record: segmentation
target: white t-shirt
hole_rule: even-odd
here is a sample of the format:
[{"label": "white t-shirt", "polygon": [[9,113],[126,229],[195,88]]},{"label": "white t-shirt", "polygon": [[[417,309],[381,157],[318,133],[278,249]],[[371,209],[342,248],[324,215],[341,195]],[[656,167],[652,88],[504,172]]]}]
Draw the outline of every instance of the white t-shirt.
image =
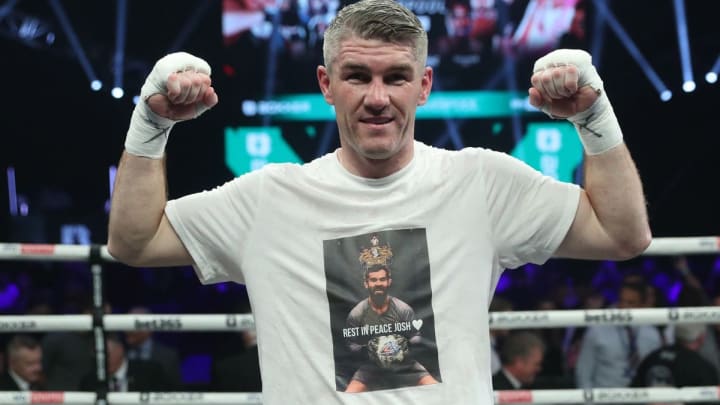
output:
[{"label": "white t-shirt", "polygon": [[[304,165],[277,164],[239,177],[215,189],[168,202],[166,215],[192,257],[202,283],[233,281],[246,284],[255,316],[265,404],[438,404],[492,403],[488,318],[487,308],[502,270],[528,263],[543,263],[554,253],[572,224],[579,200],[579,187],[543,176],[522,162],[502,153],[476,148],[450,152],[415,142],[413,159],[407,167],[383,179],[368,179],[354,176],[342,167],[334,152]],[[413,320],[373,320],[383,323],[350,328],[345,323],[350,310],[370,294],[364,283],[364,268],[377,258],[390,264],[392,281],[388,293],[413,308]],[[350,353],[347,344],[350,340],[368,341],[380,335],[404,334],[419,331],[422,343],[409,346],[415,369],[381,369],[364,353]],[[343,393],[353,374],[362,367],[373,378],[369,393]],[[435,379],[435,385],[414,386],[417,364]],[[397,339],[383,339],[380,357],[398,354]]]}]

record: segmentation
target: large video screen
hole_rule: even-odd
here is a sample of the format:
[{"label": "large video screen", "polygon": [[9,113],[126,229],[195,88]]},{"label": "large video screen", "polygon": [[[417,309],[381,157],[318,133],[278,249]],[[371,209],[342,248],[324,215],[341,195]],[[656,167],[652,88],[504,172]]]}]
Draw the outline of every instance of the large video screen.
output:
[{"label": "large video screen", "polygon": [[[566,181],[578,181],[578,168],[582,159],[582,149],[573,128],[564,121],[552,121],[528,104],[527,90],[534,60],[549,50],[569,46],[580,47],[585,39],[586,8],[583,0],[403,0],[399,1],[417,14],[427,32],[429,40],[428,63],[434,70],[433,89],[428,103],[417,110],[416,138],[432,145],[453,149],[469,146],[481,146],[513,154],[544,173]],[[316,66],[323,64],[322,45],[324,30],[340,8],[348,3],[336,0],[223,0],[222,28],[225,50],[223,71],[231,85],[225,88],[224,101],[230,108],[225,136],[225,158],[228,168],[236,175],[258,168],[269,162],[303,162],[333,150],[338,144],[333,109],[322,98],[316,80]]]}]

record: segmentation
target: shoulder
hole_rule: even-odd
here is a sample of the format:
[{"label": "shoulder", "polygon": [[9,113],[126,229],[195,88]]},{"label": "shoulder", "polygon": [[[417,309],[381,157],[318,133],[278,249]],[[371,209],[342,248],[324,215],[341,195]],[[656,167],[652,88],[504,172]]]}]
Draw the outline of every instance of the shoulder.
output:
[{"label": "shoulder", "polygon": [[392,298],[391,296],[391,301],[397,310],[402,311],[414,311],[410,305],[398,298],[393,296]]},{"label": "shoulder", "polygon": [[153,352],[160,356],[171,357],[176,357],[178,356],[177,351],[172,347],[166,345],[162,343],[155,341],[153,343]]},{"label": "shoulder", "polygon": [[5,390],[14,391],[18,389],[19,388],[15,382],[10,376],[7,372],[0,374],[0,390]]},{"label": "shoulder", "polygon": [[601,325],[592,325],[587,328],[583,336],[583,340],[587,341],[591,341],[599,339],[606,341],[608,336],[612,335],[613,336],[618,335],[618,332],[615,327],[611,326]]},{"label": "shoulder", "polygon": [[491,173],[499,171],[508,171],[533,173],[538,172],[519,159],[506,153],[480,147],[468,147],[458,150],[448,150],[431,146],[417,142],[415,149],[417,154],[420,158],[434,169],[442,170],[444,174],[449,171],[456,172],[465,172],[470,174]]},{"label": "shoulder", "polygon": [[158,374],[159,375],[163,373],[162,367],[157,361],[153,360],[128,360],[128,373],[135,376],[142,375],[142,376]]},{"label": "shoulder", "polygon": [[363,300],[356,304],[350,312],[348,316],[350,318],[354,318],[361,317],[368,307],[368,301],[367,299],[363,299]]},{"label": "shoulder", "polygon": [[497,390],[501,390],[514,389],[512,385],[501,369],[501,370],[492,375],[493,388]]},{"label": "shoulder", "polygon": [[321,180],[326,177],[335,173],[338,164],[334,153],[329,153],[306,163],[270,163],[265,165],[259,169],[242,175],[236,178],[237,180],[249,175],[257,176],[262,181],[278,184],[291,182],[295,182],[305,179],[312,179]]},{"label": "shoulder", "polygon": [[645,357],[643,361],[645,363],[657,363],[655,362],[670,360],[675,358],[677,354],[674,347],[669,346],[663,347],[650,351]]}]

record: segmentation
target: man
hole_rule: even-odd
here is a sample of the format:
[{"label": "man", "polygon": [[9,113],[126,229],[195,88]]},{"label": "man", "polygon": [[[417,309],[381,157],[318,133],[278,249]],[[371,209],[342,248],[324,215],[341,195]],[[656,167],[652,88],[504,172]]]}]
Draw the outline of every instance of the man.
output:
[{"label": "man", "polygon": [[[641,183],[599,76],[591,65],[590,56],[580,51],[559,50],[537,61],[529,95],[531,103],[557,118],[566,117],[575,123],[588,155],[585,163],[586,189],[552,180],[507,155],[482,149],[444,151],[414,141],[415,109],[428,101],[434,72],[426,66],[427,36],[418,18],[400,4],[389,0],[366,0],[344,7],[325,32],[323,65],[316,70],[323,98],[335,109],[341,148],[306,165],[271,165],[238,178],[217,189],[167,202],[163,155],[168,133],[175,122],[195,117],[218,102],[207,63],[189,54],[172,54],[160,60],[146,82],[133,115],[117,175],[109,227],[108,251],[121,261],[134,266],[194,265],[202,283],[233,281],[246,284],[255,316],[265,404],[296,403],[393,404],[488,403],[492,402],[487,308],[502,270],[529,262],[542,263],[553,256],[592,259],[628,259],[642,252],[651,241]],[[326,288],[342,299],[353,299],[355,284],[328,284],[324,267],[324,241],[389,230],[422,230],[429,255],[430,282],[417,299],[433,311],[442,383],[355,394],[338,391]]]},{"label": "man", "polygon": [[[491,372],[493,375],[501,370],[502,362],[500,359],[499,348],[502,344],[502,341],[509,335],[509,330],[494,328],[490,330],[491,358]],[[489,307],[489,312],[506,312],[513,311],[513,304],[508,299],[496,296],[493,297]]]},{"label": "man", "polygon": [[42,349],[38,341],[32,337],[28,335],[19,334],[14,336],[9,342],[7,346],[8,366],[7,372],[0,375],[0,391],[17,391],[40,390],[43,381],[42,364]]},{"label": "man", "polygon": [[[583,337],[575,371],[577,385],[581,388],[612,388],[627,387],[631,381],[640,362],[648,354],[662,345],[662,336],[656,327],[649,325],[620,326],[614,325],[595,325],[588,328]],[[647,304],[647,287],[645,283],[625,281],[620,288],[617,309],[642,308]]]},{"label": "man", "polygon": [[[180,363],[179,356],[176,350],[157,341],[153,337],[153,332],[148,330],[134,330],[125,333],[125,342],[127,346],[127,357],[129,360],[150,361],[157,363],[161,366],[165,375],[165,379],[170,382],[173,386],[179,387],[182,383],[180,373]],[[150,314],[149,308],[141,306],[132,307],[128,312],[130,314]]]},{"label": "man", "polygon": [[[108,390],[116,392],[141,391],[169,391],[177,389],[167,378],[159,364],[151,361],[131,360],[127,359],[124,345],[119,335],[113,333],[106,336],[107,365],[108,377]],[[97,387],[97,376],[94,369],[83,377],[80,384],[80,389],[84,391],[94,391]]]},{"label": "man", "polygon": [[[94,337],[92,332],[86,331],[61,331],[46,333],[42,339],[43,363],[43,368],[46,378],[46,389],[56,391],[79,391],[82,377],[94,370],[95,359],[93,355],[94,349]],[[80,304],[82,314],[93,314],[93,303],[90,297]],[[104,303],[103,308],[105,313],[113,313],[110,303]]]},{"label": "man", "polygon": [[650,353],[641,363],[631,384],[632,387],[653,387],[664,386],[674,387],[697,386],[717,386],[720,382],[718,375],[712,363],[702,357],[699,353],[706,335],[706,324],[676,324],[675,329],[675,344],[666,345]]},{"label": "man", "polygon": [[256,333],[251,330],[245,330],[240,333],[243,344],[243,351],[236,354],[217,356],[213,363],[211,370],[211,390],[222,392],[249,392],[254,393],[262,391],[262,381],[260,375],[260,371]]},{"label": "man", "polygon": [[545,347],[543,341],[536,335],[530,332],[515,332],[508,335],[502,345],[501,354],[502,368],[492,376],[493,386],[494,390],[504,390],[529,389],[535,380],[535,378],[541,370]]},{"label": "man", "polygon": [[[412,328],[401,333],[374,333],[354,338],[349,342],[350,350],[356,353],[365,350],[365,356],[370,357],[371,362],[366,362],[354,374],[345,392],[360,392],[379,389],[383,387],[394,388],[407,386],[436,384],[437,382],[421,364],[410,356],[410,345],[420,343],[419,330]],[[347,321],[348,328],[361,328],[366,325],[393,325],[404,322],[411,323],[415,318],[414,311],[409,305],[398,298],[389,295],[388,290],[392,284],[391,270],[387,263],[369,265],[365,272],[364,285],[369,295],[355,306],[349,314]]]}]

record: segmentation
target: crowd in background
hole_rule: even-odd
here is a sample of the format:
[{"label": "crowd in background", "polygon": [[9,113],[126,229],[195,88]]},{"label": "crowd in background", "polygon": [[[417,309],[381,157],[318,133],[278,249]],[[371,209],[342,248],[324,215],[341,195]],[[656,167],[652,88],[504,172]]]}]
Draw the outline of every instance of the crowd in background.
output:
[{"label": "crowd in background", "polygon": [[[680,324],[676,325],[601,325],[531,330],[491,330],[494,389],[526,389],[712,385],[720,385],[720,324]],[[553,260],[542,266],[529,265],[505,272],[498,285],[490,311],[713,306],[720,306],[720,259],[712,256],[640,258],[627,262],[589,262]],[[131,331],[106,336],[109,389],[120,391],[201,391],[256,392],[261,390],[255,337],[253,332],[217,332],[195,333]],[[113,264],[105,267],[106,313],[238,313],[251,312],[243,286],[232,284],[200,286],[189,268],[156,270],[132,269]],[[94,342],[89,332],[49,332],[30,334],[0,334],[0,390],[39,390],[92,391],[96,389]],[[2,314],[60,314],[91,313],[91,283],[87,265],[22,263],[5,262],[0,277],[0,309]]]}]

